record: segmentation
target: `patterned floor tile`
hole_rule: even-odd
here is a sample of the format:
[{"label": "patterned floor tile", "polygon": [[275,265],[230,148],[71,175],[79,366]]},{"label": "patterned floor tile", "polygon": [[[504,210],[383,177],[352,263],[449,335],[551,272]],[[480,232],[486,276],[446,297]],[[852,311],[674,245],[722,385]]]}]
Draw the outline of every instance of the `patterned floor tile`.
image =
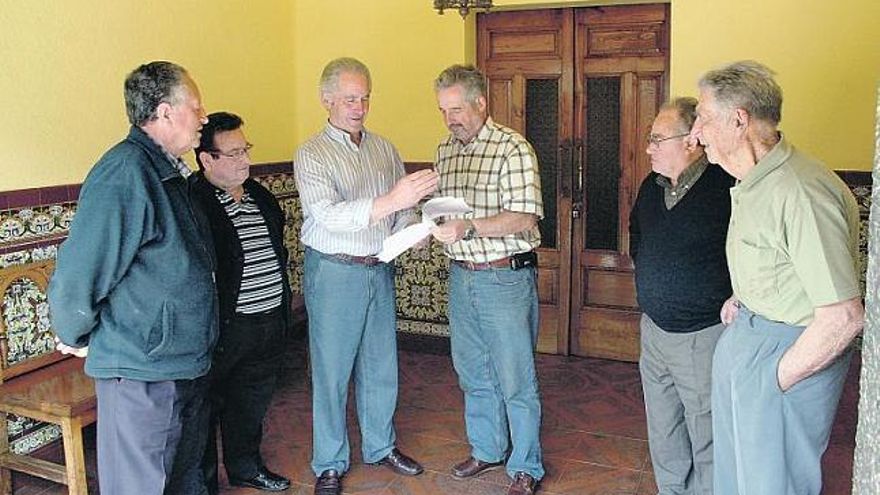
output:
[{"label": "patterned floor tile", "polygon": [[570,461],[561,462],[561,472],[558,477],[548,480],[546,478],[542,486],[545,491],[563,495],[632,495],[637,490],[642,473],[641,471],[610,467],[587,463],[581,463]]},{"label": "patterned floor tile", "polygon": [[400,407],[395,418],[395,425],[399,434],[415,434],[435,437],[449,440],[466,441],[466,437],[463,414],[461,409],[455,410],[434,410],[426,411],[421,408]]},{"label": "patterned floor tile", "polygon": [[417,456],[416,458],[427,470],[448,475],[452,466],[470,455],[470,447],[466,442],[425,435],[415,434],[411,435],[398,435],[398,445],[401,450],[409,455]]},{"label": "patterned floor tile", "polygon": [[[543,410],[542,440],[547,474],[540,486],[540,495],[656,495],[656,488],[647,450],[645,418],[637,365],[602,360],[540,355],[537,360]],[[484,473],[474,479],[456,480],[450,476],[450,467],[470,454],[464,427],[462,397],[449,356],[404,351],[400,352],[400,381],[399,404],[395,421],[399,448],[425,465],[425,473],[416,477],[399,476],[384,467],[364,465],[361,460],[360,443],[354,400],[349,401],[348,422],[352,454],[350,470],[343,480],[346,495],[504,495],[510,480],[504,469]],[[263,458],[270,469],[288,476],[294,484],[284,494],[311,495],[315,479],[310,467],[312,445],[311,388],[301,349],[286,363],[264,427]],[[828,451],[823,461],[824,495],[849,494],[858,396],[858,363],[855,359],[844,392]],[[66,493],[64,486],[13,473],[14,495],[60,495]],[[92,493],[98,493],[94,475],[94,428],[86,430]],[[221,494],[226,495],[254,495],[257,491],[229,486],[221,469]],[[48,446],[43,453],[46,458],[60,460],[60,447]]]},{"label": "patterned floor tile", "polygon": [[607,466],[639,470],[643,469],[648,458],[648,448],[647,441],[612,435],[602,435],[593,433],[575,432],[564,430],[546,430],[541,438],[545,457],[572,460]]},{"label": "patterned floor tile", "polygon": [[657,495],[657,488],[653,472],[647,471],[642,473],[638,489],[635,495]]}]

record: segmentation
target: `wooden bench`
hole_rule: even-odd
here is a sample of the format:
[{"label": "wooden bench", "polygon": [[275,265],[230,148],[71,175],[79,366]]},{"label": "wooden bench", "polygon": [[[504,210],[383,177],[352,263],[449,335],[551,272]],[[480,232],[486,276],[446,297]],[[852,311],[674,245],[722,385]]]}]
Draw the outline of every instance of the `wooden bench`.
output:
[{"label": "wooden bench", "polygon": [[[83,445],[82,427],[96,421],[96,400],[93,380],[83,373],[83,359],[63,355],[51,349],[36,356],[24,356],[9,332],[11,323],[23,324],[23,320],[36,329],[41,311],[45,322],[47,308],[45,296],[49,278],[54,266],[53,260],[0,268],[0,495],[12,494],[11,471],[17,471],[67,485],[70,494],[84,495],[88,493]],[[58,425],[61,429],[65,464],[59,464],[11,452],[8,438],[7,413]]]}]

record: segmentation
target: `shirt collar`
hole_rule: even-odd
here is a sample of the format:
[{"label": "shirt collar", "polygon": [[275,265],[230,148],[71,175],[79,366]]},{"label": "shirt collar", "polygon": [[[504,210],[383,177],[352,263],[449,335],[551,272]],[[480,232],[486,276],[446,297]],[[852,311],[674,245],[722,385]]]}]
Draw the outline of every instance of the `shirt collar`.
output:
[{"label": "shirt collar", "polygon": [[[231,193],[225,190],[214,185],[209,183],[213,188],[216,197],[223,199],[223,198],[234,199]],[[247,188],[243,187],[242,194],[240,202],[250,201],[250,196]]]},{"label": "shirt collar", "polygon": [[482,126],[475,139],[487,140],[492,132],[496,126],[494,122],[490,116],[487,116],[487,118],[483,126]]},{"label": "shirt collar", "polygon": [[[335,126],[328,120],[326,123],[324,131],[329,138],[346,146],[353,150],[358,150],[359,146],[352,140],[350,133]],[[363,145],[369,134],[366,129],[362,130],[361,142]]]},{"label": "shirt collar", "polygon": [[673,190],[688,189],[696,182],[708,166],[708,161],[706,155],[702,154],[699,158],[687,166],[680,174],[677,180],[677,185],[673,186],[672,181],[668,178],[660,174],[657,175],[656,182],[664,188]]},{"label": "shirt collar", "polygon": [[785,138],[781,131],[779,134],[780,138],[774,147],[763,157],[759,161],[751,171],[740,181],[739,185],[744,188],[748,188],[759,182],[763,178],[783,164],[789,158],[793,151],[791,144]]}]

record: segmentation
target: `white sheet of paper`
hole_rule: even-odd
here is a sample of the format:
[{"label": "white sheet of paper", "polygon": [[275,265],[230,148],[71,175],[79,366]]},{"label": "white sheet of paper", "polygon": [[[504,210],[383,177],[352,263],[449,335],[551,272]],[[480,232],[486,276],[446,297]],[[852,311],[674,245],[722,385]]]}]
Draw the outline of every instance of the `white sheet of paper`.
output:
[{"label": "white sheet of paper", "polygon": [[432,220],[440,216],[455,214],[464,214],[473,210],[462,198],[448,197],[438,197],[430,200],[425,203],[422,208],[423,219],[428,218]]},{"label": "white sheet of paper", "polygon": [[389,262],[410,248],[429,235],[431,228],[435,226],[434,219],[447,215],[468,213],[473,210],[462,198],[446,197],[439,197],[427,201],[422,208],[423,217],[420,223],[411,225],[390,236],[383,241],[383,249],[377,256],[382,262]]}]

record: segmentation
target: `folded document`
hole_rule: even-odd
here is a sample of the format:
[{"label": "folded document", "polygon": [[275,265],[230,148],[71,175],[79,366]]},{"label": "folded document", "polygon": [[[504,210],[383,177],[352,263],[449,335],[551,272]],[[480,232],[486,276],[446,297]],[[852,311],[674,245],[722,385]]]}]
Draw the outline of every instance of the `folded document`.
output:
[{"label": "folded document", "polygon": [[472,208],[461,198],[447,197],[439,197],[427,201],[422,208],[422,221],[409,226],[385,239],[383,243],[383,249],[377,256],[382,262],[389,262],[410,248],[429,235],[432,228],[436,226],[435,219],[444,216],[471,212]]}]

